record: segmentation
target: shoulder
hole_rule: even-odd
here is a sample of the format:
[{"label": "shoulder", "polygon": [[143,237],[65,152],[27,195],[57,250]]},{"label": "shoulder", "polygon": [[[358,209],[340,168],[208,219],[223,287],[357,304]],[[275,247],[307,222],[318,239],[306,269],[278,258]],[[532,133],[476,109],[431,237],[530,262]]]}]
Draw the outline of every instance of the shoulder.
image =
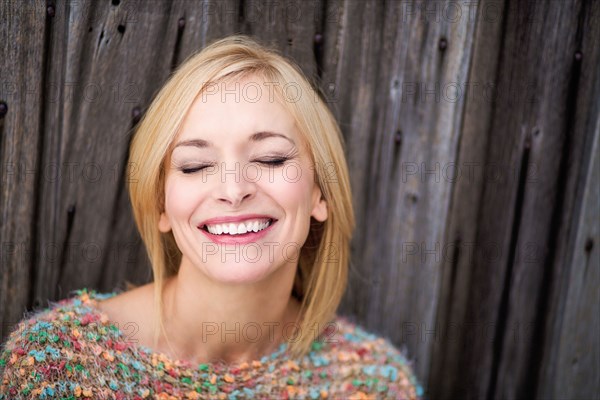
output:
[{"label": "shoulder", "polygon": [[52,383],[75,374],[77,369],[83,368],[83,355],[100,336],[109,336],[113,330],[102,321],[104,316],[91,307],[90,300],[110,297],[115,294],[103,294],[85,289],[74,291],[71,297],[55,302],[50,302],[50,306],[45,309],[28,314],[16,325],[0,348],[0,399],[15,398],[19,396],[52,396],[59,393]]},{"label": "shoulder", "polygon": [[367,330],[358,324],[343,316],[336,316],[333,322],[324,331],[322,343],[313,343],[313,350],[318,350],[322,345],[322,351],[311,352],[313,365],[323,365],[330,377],[332,384],[330,391],[344,395],[352,395],[361,398],[378,398],[382,396],[400,399],[419,399],[423,394],[423,389],[413,370],[413,363],[405,351],[401,351],[388,339]]},{"label": "shoulder", "polygon": [[94,303],[94,306],[108,316],[110,320],[119,323],[124,323],[134,321],[137,323],[142,320],[151,320],[152,316],[151,309],[147,306],[151,304],[154,297],[153,286],[153,282],[115,295],[106,297]]}]

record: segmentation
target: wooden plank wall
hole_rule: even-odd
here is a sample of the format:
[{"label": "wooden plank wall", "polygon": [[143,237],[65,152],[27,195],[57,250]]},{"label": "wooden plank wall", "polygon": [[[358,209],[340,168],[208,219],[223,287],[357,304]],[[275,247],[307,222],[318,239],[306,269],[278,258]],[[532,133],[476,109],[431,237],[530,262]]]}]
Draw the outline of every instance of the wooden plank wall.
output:
[{"label": "wooden plank wall", "polygon": [[215,39],[237,32],[249,34],[281,50],[321,85],[342,128],[346,140],[358,225],[354,238],[349,287],[340,311],[409,350],[429,399],[592,399],[600,393],[599,203],[600,159],[600,2],[580,0],[377,1],[347,0],[281,1],[234,0],[118,1],[65,0],[20,2],[15,0],[0,2],[0,242],[0,339],[27,310],[39,309],[83,286],[109,292],[127,281],[140,284],[150,280],[149,267],[129,209],[124,176],[128,146],[135,125],[168,75],[188,56]]}]

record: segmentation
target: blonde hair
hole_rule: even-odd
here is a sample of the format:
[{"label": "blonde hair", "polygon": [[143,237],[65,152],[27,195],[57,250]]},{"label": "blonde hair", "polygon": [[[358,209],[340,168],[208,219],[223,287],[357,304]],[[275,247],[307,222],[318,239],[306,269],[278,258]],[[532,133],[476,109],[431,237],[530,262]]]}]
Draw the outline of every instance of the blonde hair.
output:
[{"label": "blonde hair", "polygon": [[[265,47],[247,36],[235,35],[216,41],[181,64],[158,93],[140,122],[131,143],[128,168],[128,189],[136,223],[147,250],[154,277],[154,306],[158,316],[155,320],[154,339],[156,345],[161,331],[168,342],[163,323],[163,306],[162,296],[165,280],[178,272],[181,255],[172,233],[160,233],[158,223],[164,205],[165,163],[173,142],[192,103],[209,85],[228,79],[255,75],[276,83],[275,92],[279,100],[295,119],[298,129],[307,145],[314,166],[324,168],[315,168],[315,178],[327,203],[328,217],[323,223],[312,219],[308,237],[300,252],[293,293],[301,302],[298,336],[288,341],[290,353],[296,358],[309,352],[317,329],[319,334],[333,319],[347,285],[350,242],[355,223],[348,171],[343,148],[343,137],[334,117],[319,92],[315,90],[299,68],[276,51]],[[300,94],[294,101],[282,101],[286,85],[294,85]]]}]

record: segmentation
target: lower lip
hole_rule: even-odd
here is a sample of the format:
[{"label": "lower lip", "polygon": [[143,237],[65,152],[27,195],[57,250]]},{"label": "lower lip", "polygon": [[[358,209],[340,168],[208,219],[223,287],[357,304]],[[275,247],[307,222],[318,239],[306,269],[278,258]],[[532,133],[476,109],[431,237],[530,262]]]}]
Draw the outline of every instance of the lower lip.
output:
[{"label": "lower lip", "polygon": [[234,235],[224,234],[218,235],[212,234],[204,229],[198,228],[201,232],[205,234],[211,241],[217,244],[246,244],[250,243],[255,242],[264,237],[271,229],[275,225],[277,221],[273,221],[268,227],[260,231],[256,232],[249,232],[244,234]]}]

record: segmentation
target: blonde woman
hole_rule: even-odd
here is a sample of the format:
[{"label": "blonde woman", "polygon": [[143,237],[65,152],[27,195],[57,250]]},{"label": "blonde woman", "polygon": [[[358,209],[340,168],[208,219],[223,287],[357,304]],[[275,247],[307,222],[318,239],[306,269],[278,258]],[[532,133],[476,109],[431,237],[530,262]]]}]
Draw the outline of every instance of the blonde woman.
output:
[{"label": "blonde woman", "polygon": [[385,339],[367,332],[335,312],[346,287],[350,240],[355,223],[341,133],[330,111],[299,69],[277,53],[244,36],[234,36],[217,41],[185,61],[159,92],[135,132],[130,151],[129,192],[137,225],[147,249],[155,281],[121,293],[100,293],[85,289],[22,321],[11,335],[0,358],[1,399],[33,396],[43,398],[206,398],[227,399],[250,398],[418,398],[423,394],[406,357]]}]

